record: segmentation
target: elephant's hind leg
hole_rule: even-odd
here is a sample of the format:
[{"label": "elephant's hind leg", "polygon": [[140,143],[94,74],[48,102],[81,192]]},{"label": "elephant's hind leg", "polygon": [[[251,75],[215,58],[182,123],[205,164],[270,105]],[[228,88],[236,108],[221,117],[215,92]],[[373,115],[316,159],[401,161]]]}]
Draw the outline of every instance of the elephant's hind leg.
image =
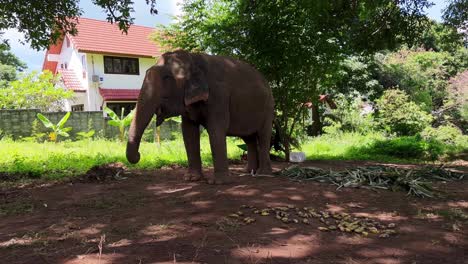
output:
[{"label": "elephant's hind leg", "polygon": [[247,152],[247,157],[248,161],[247,172],[252,173],[250,172],[256,173],[259,164],[258,163],[258,154],[257,137],[255,133],[254,135],[243,137],[242,138],[246,144],[248,149]]},{"label": "elephant's hind leg", "polygon": [[268,175],[272,173],[271,163],[270,158],[270,151],[271,135],[272,123],[272,119],[268,118],[265,123],[261,130],[257,133],[258,151],[258,159],[259,167],[256,174],[260,174]]}]

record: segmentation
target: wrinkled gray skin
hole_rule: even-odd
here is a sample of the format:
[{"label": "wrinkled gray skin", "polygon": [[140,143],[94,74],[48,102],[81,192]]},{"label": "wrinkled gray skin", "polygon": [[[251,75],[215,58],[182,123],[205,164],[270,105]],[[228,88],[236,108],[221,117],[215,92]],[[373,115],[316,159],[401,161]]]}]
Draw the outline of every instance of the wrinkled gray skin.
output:
[{"label": "wrinkled gray skin", "polygon": [[254,171],[259,174],[271,174],[271,165],[269,155],[274,103],[271,91],[266,81],[258,71],[246,63],[227,57],[190,53],[180,50],[163,54],[156,65],[147,70],[136,108],[136,113],[130,128],[126,153],[128,161],[135,164],[140,160],[139,147],[142,135],[153,115],[157,114],[157,125],[161,125],[165,118],[182,115],[182,131],[189,164],[189,169],[183,179],[193,181],[203,178],[200,151],[200,125],[206,128],[208,133],[214,162],[214,175],[206,178],[209,184],[221,184],[229,181],[229,176],[226,143],[226,136],[237,136],[242,138],[248,146],[248,172]]}]

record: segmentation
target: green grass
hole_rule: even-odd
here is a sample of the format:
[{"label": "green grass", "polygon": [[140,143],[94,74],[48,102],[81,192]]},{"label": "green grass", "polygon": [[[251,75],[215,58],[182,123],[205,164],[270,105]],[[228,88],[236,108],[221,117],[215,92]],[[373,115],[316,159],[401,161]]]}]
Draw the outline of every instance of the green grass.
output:
[{"label": "green grass", "polygon": [[[179,137],[175,140],[162,142],[161,146],[151,143],[143,142],[140,149],[141,159],[137,165],[129,165],[125,156],[125,143],[106,140],[86,140],[73,142],[45,143],[20,142],[7,139],[0,140],[0,179],[5,172],[11,175],[20,175],[22,179],[40,178],[49,179],[57,179],[79,175],[84,173],[94,166],[115,162],[122,162],[131,168],[146,169],[159,168],[166,165],[176,164],[186,166],[187,162],[183,140]],[[386,162],[425,162],[449,155],[455,156],[461,153],[467,153],[468,145],[447,146],[441,143],[425,141],[419,137],[409,137],[387,138],[378,133],[370,133],[366,135],[355,133],[344,133],[335,135],[324,135],[320,137],[310,139],[304,143],[302,149],[309,160],[366,160]],[[205,134],[201,140],[201,155],[204,166],[211,165],[212,161],[208,138]],[[233,138],[228,138],[228,155],[230,159],[238,160],[243,151],[236,146],[243,141]]]},{"label": "green grass", "polygon": [[304,144],[301,149],[306,153],[307,159],[312,160],[365,160],[387,162],[421,162],[434,161],[440,159],[451,159],[468,151],[468,143],[464,141],[456,145],[449,145],[434,140],[430,141],[425,140],[418,136],[414,136],[387,138],[382,133],[371,133],[364,135],[357,133],[344,133],[336,135],[325,135],[311,139]]},{"label": "green grass", "polygon": [[[146,169],[153,168],[159,168],[163,166],[173,164],[186,165],[187,163],[185,150],[183,141],[181,139],[172,141],[165,141],[159,146],[154,143],[149,143],[143,142],[140,147],[141,159],[138,164],[132,165],[127,162],[125,155],[125,148],[126,144],[115,141],[101,140],[96,140],[69,142],[52,143],[48,142],[43,143],[17,142],[10,140],[0,140],[0,172],[4,172],[14,174],[19,174],[27,178],[39,178],[54,179],[78,175],[84,173],[94,166],[114,162],[121,162],[132,168]],[[201,139],[201,152],[202,160],[204,165],[212,165],[212,159],[207,136]],[[240,141],[233,139],[228,139],[228,156],[232,159],[239,159],[242,152],[236,145]]]}]

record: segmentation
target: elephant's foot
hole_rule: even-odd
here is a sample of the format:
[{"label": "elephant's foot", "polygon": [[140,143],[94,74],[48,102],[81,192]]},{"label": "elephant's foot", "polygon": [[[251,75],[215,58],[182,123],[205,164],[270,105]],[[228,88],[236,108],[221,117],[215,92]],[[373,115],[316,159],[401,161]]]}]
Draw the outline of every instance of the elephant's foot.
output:
[{"label": "elephant's foot", "polygon": [[203,175],[201,171],[191,170],[190,169],[185,173],[184,178],[184,180],[187,181],[198,181],[203,178]]},{"label": "elephant's foot", "polygon": [[223,184],[227,184],[232,182],[232,180],[229,176],[229,172],[221,172],[223,173],[217,172],[219,173],[214,173],[213,175],[207,176],[205,177],[209,185],[210,184],[217,184],[215,185]]}]

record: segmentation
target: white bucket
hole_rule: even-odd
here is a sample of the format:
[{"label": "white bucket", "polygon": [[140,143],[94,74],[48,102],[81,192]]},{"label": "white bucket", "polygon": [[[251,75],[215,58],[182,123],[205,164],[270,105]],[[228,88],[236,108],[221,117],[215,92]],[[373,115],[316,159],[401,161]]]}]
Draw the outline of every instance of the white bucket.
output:
[{"label": "white bucket", "polygon": [[290,155],[289,161],[292,162],[298,163],[303,162],[305,161],[306,157],[304,152],[291,152]]}]

